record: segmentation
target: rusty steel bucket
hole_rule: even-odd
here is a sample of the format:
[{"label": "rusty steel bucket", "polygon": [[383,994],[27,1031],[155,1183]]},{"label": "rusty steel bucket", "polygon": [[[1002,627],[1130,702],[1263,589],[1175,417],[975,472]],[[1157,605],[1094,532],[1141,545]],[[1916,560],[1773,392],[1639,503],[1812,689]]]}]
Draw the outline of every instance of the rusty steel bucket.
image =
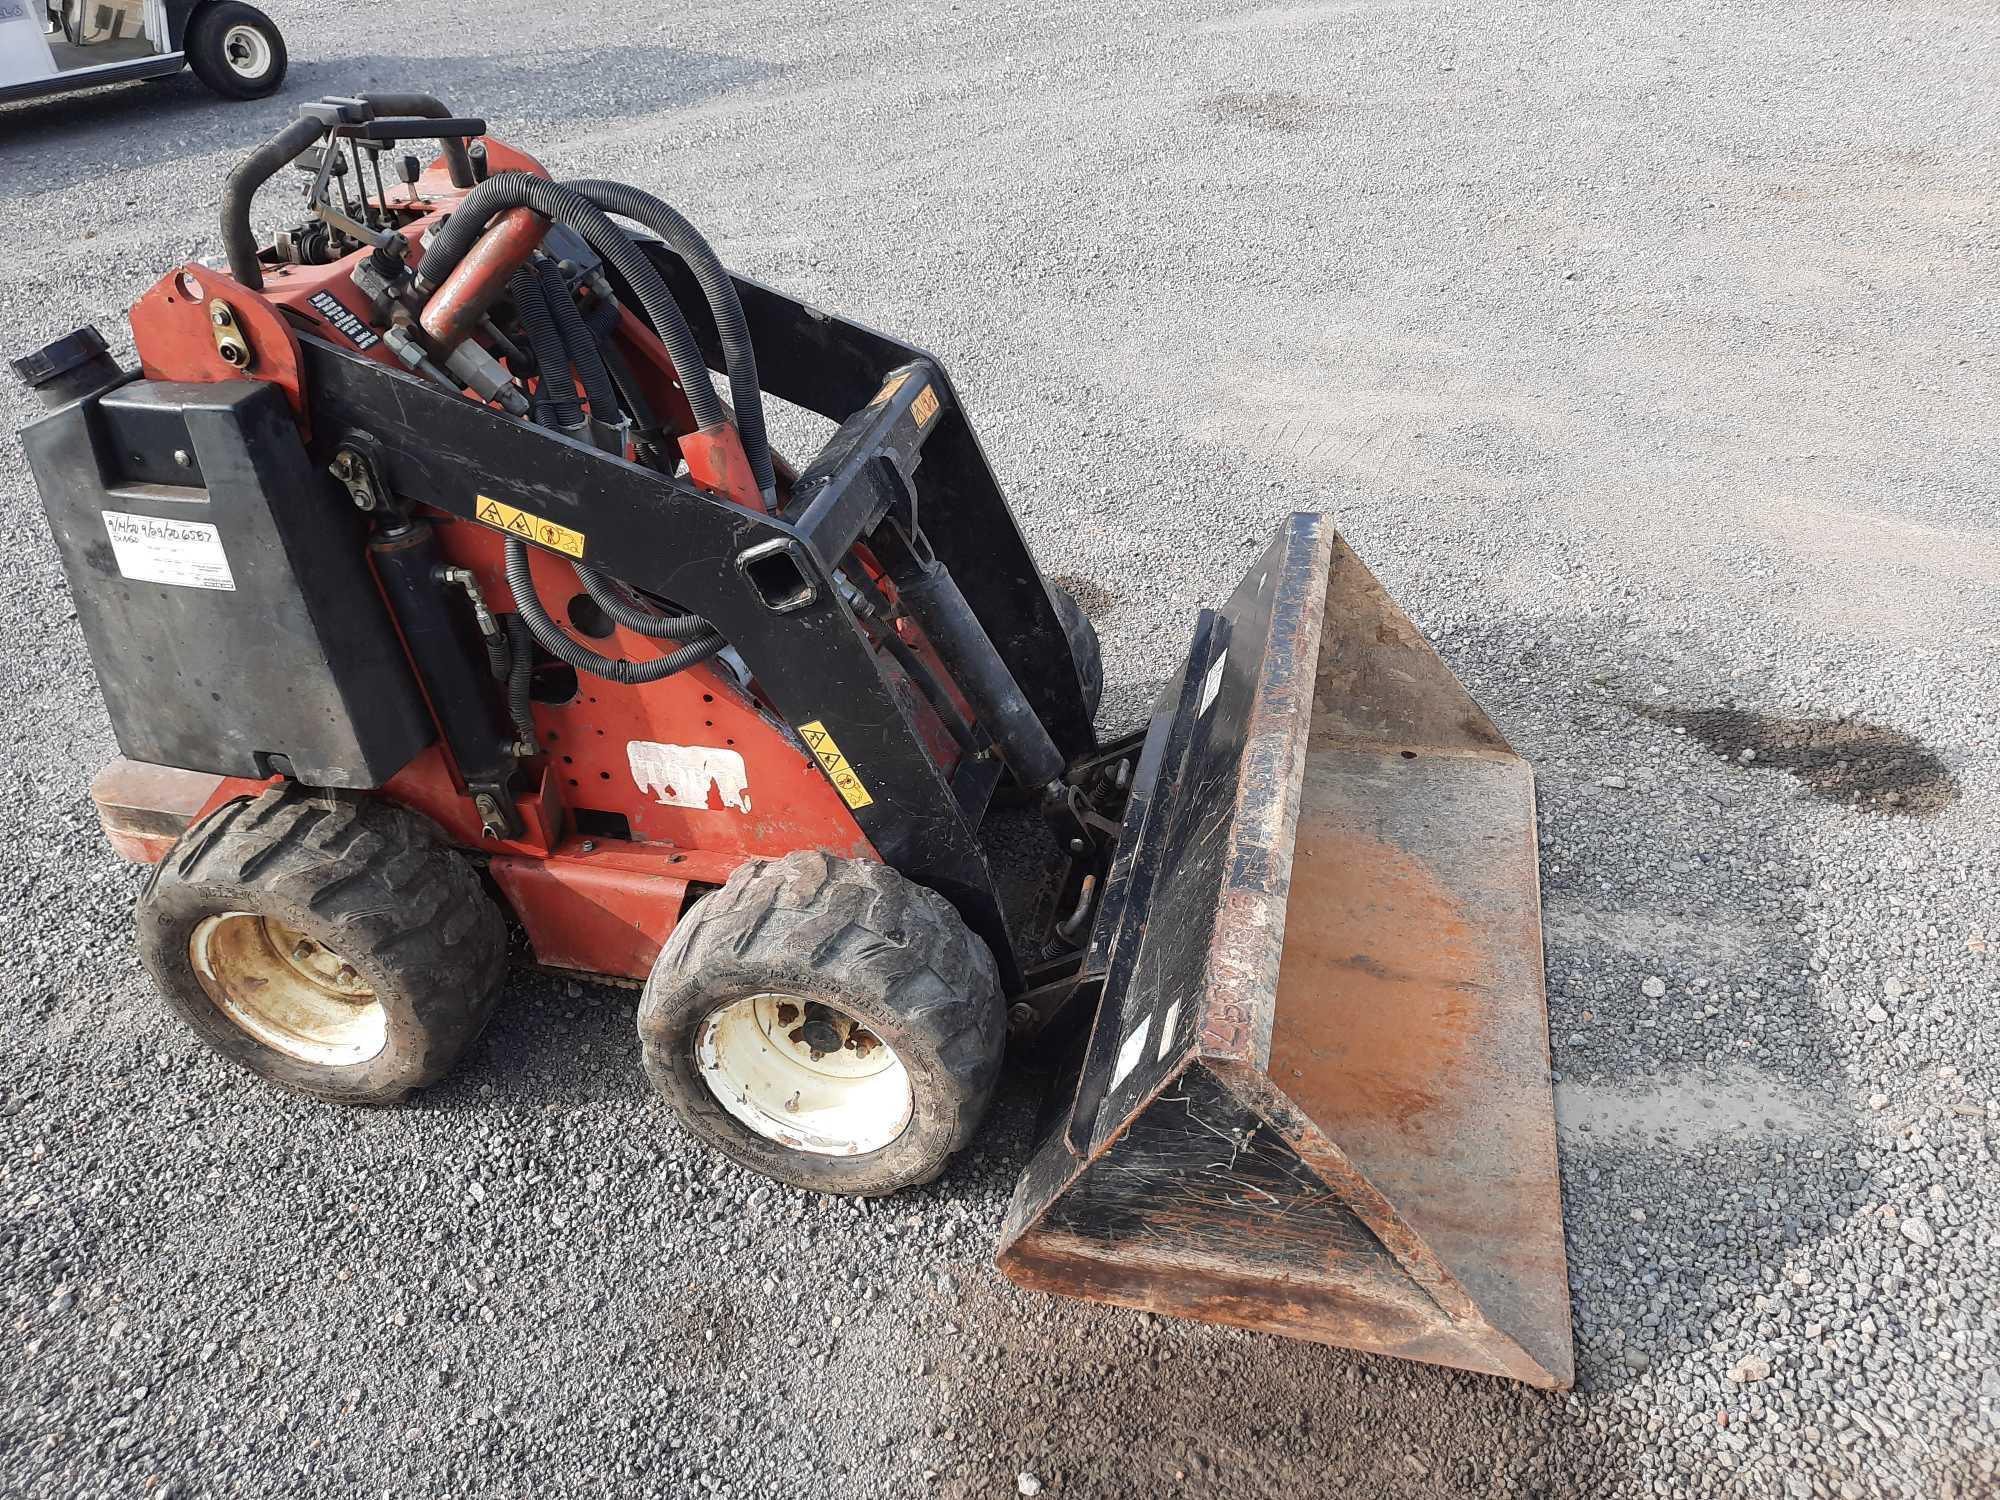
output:
[{"label": "rusty steel bucket", "polygon": [[1550,1389],[1572,1384],[1573,1362],[1544,991],[1532,772],[1323,517],[1293,516],[1222,611],[1202,614],[1190,655],[1151,723],[1085,971],[1100,993],[1096,1019],[1013,1199],[997,1259],[1025,1287],[1502,1375]]}]

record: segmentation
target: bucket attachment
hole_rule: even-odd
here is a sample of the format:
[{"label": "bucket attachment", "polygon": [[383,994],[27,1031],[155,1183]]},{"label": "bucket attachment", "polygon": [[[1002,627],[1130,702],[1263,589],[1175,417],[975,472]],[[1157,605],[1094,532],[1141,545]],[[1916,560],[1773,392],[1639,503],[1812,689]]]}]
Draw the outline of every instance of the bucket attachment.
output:
[{"label": "bucket attachment", "polygon": [[1573,1366],[1544,993],[1532,773],[1323,517],[1294,515],[1222,611],[1202,613],[1191,652],[1150,726],[1084,973],[1102,994],[1081,1064],[1013,1198],[997,1258],[1005,1273],[1025,1287],[1321,1341],[1568,1388]]}]

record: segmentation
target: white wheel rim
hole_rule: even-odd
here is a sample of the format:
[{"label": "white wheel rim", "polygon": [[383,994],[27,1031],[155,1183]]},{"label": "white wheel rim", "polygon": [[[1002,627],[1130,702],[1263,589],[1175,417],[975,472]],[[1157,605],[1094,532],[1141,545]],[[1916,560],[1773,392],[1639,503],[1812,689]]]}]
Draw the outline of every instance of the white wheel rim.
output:
[{"label": "white wheel rim", "polygon": [[228,28],[224,35],[222,47],[223,55],[232,72],[245,79],[258,79],[268,71],[272,60],[271,46],[265,36],[255,27],[240,23]]},{"label": "white wheel rim", "polygon": [[[704,1083],[729,1115],[762,1138],[817,1156],[853,1156],[880,1150],[902,1135],[913,1114],[913,1091],[906,1068],[890,1047],[859,1021],[832,1007],[813,1005],[800,997],[770,993],[748,996],[719,1007],[705,1018],[694,1042],[695,1063]],[[813,1044],[838,1036],[834,1050],[818,1051]]]},{"label": "white wheel rim", "polygon": [[326,1066],[354,1066],[375,1058],[387,1044],[386,1012],[369,983],[339,954],[274,919],[245,911],[208,916],[195,929],[189,940],[190,962],[205,993],[234,1024],[265,1046],[300,1061]]}]

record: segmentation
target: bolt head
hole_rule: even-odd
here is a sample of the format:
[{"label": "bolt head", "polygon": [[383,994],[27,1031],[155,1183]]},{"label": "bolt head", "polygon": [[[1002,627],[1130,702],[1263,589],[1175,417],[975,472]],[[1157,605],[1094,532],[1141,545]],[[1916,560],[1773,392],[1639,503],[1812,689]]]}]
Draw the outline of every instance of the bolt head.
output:
[{"label": "bolt head", "polygon": [[175,449],[173,456],[175,463],[183,468],[191,465],[191,457],[185,449]]},{"label": "bolt head", "polygon": [[1009,1009],[1009,1022],[1011,1027],[1018,1030],[1023,1029],[1032,1024],[1036,1017],[1036,1013],[1031,1005],[1024,1002],[1017,1002]]}]

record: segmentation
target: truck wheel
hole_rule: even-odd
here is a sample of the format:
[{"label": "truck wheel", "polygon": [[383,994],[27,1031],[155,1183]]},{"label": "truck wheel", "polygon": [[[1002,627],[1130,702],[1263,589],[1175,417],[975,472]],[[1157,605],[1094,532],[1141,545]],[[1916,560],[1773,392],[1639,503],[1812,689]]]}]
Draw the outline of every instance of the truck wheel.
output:
[{"label": "truck wheel", "polygon": [[477,1036],[491,1011],[507,961],[505,923],[472,869],[420,816],[390,803],[278,789],[225,806],[190,827],[153,871],[137,903],[140,957],[171,1007],[215,1050],[259,1075],[301,1093],[342,1103],[390,1104],[444,1075]]},{"label": "truck wheel", "polygon": [[279,89],[288,67],[288,52],[277,26],[261,11],[238,0],[212,0],[196,13],[185,33],[185,52],[190,67],[205,86],[228,99],[246,100],[264,97]]},{"label": "truck wheel", "polygon": [[1100,642],[1095,628],[1074,596],[1058,584],[1050,583],[1048,587],[1066,638],[1080,681],[1088,716],[1095,718],[1103,696],[1104,680]]},{"label": "truck wheel", "polygon": [[647,982],[638,1015],[645,1067],[655,1087],[694,1135],[744,1166],[786,1183],[826,1193],[875,1195],[930,1181],[970,1139],[990,1101],[1004,1051],[1006,1022],[993,956],[944,898],[878,863],[803,851],[742,866],[677,925]]}]

